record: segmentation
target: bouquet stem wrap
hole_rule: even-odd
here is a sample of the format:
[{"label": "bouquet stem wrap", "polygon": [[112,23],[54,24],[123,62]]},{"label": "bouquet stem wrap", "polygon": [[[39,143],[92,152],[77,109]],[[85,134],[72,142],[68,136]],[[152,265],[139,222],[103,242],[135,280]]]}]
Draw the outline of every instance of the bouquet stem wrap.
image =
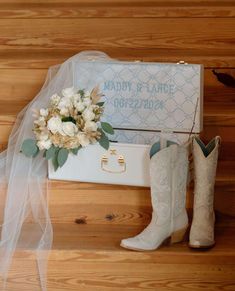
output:
[{"label": "bouquet stem wrap", "polygon": [[[8,141],[8,148],[4,152],[0,153],[0,229],[1,233],[0,240],[0,276],[2,277],[0,289],[5,290],[9,270],[16,250],[30,250],[35,252],[40,281],[39,283],[43,291],[47,290],[46,284],[47,276],[47,259],[52,246],[53,236],[53,231],[48,208],[47,173],[47,161],[43,158],[41,153],[35,158],[30,158],[26,157],[20,152],[23,141],[28,138],[35,137],[32,130],[34,119],[32,113],[35,109],[47,107],[50,97],[57,92],[61,92],[63,88],[73,87],[74,83],[74,64],[86,60],[101,60],[105,61],[111,60],[106,54],[94,51],[88,51],[77,54],[66,61],[61,65],[54,66],[50,68],[45,82],[42,88],[38,94],[18,115],[15,124]],[[24,266],[23,265],[20,271],[24,272]],[[94,78],[91,71],[90,79]]]}]

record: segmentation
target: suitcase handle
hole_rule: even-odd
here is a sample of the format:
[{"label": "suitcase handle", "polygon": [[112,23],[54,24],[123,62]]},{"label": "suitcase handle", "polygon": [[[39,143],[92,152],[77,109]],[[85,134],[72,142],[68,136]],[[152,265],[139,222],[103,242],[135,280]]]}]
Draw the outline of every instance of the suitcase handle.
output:
[{"label": "suitcase handle", "polygon": [[[107,156],[108,155],[103,155],[101,159],[101,169],[106,172],[111,173],[124,173],[126,170],[126,163],[124,157],[121,155],[118,156],[117,160],[120,167],[120,168],[121,169],[116,171],[111,169],[107,167],[109,162],[109,160]],[[116,153],[113,149],[113,153],[110,154],[116,155]]]}]

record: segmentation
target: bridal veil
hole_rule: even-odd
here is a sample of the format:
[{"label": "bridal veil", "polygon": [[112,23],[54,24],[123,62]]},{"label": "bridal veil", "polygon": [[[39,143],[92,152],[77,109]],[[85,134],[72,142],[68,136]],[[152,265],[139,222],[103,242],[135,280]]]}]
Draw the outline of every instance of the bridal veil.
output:
[{"label": "bridal veil", "polygon": [[[37,264],[39,273],[41,290],[46,291],[47,259],[52,246],[53,236],[53,230],[50,218],[48,206],[47,175],[47,161],[43,158],[41,152],[36,158],[29,158],[25,156],[20,152],[23,141],[28,138],[33,138],[34,134],[32,130],[34,121],[33,114],[33,110],[47,107],[51,96],[55,93],[60,93],[63,88],[73,87],[74,83],[74,69],[81,61],[92,60],[101,60],[105,61],[110,59],[106,54],[94,51],[87,51],[78,54],[70,58],[61,65],[54,66],[49,69],[46,80],[42,88],[35,98],[18,114],[15,124],[9,138],[7,149],[0,154],[0,229],[1,233],[0,240],[0,274],[2,277],[2,289],[4,290],[6,286],[7,278],[14,254],[16,250],[31,250],[36,254]],[[92,80],[92,71],[90,77]]]}]

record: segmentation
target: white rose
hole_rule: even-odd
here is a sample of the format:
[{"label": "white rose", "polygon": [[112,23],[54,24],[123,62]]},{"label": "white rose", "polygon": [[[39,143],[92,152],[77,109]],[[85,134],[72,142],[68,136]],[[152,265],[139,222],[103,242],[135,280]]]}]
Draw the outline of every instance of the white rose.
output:
[{"label": "white rose", "polygon": [[88,121],[85,123],[84,130],[88,132],[96,131],[98,127],[96,123],[92,121]]},{"label": "white rose", "polygon": [[55,94],[53,96],[52,94],[51,101],[53,105],[57,105],[59,103],[60,99],[61,99],[59,95]]},{"label": "white rose", "polygon": [[58,132],[61,132],[62,128],[62,122],[60,118],[58,117],[51,117],[48,122],[47,127],[50,131],[54,134]]},{"label": "white rose", "polygon": [[78,140],[82,147],[86,147],[85,146],[89,145],[90,142],[85,133],[80,133],[82,132],[78,133],[77,138],[78,136]]},{"label": "white rose", "polygon": [[74,94],[72,98],[74,103],[75,104],[81,100],[81,95],[79,93],[75,93],[77,94]]},{"label": "white rose", "polygon": [[65,135],[72,136],[74,136],[77,131],[78,131],[77,127],[74,123],[70,122],[63,122],[62,125],[62,131],[63,131]]},{"label": "white rose", "polygon": [[41,110],[40,108],[40,115],[44,117],[48,116],[48,109],[46,109],[42,108]]},{"label": "white rose", "polygon": [[86,108],[82,114],[83,117],[85,121],[90,121],[94,119],[95,117],[95,115],[92,109],[90,108]]},{"label": "white rose", "polygon": [[47,139],[48,140],[41,140],[37,142],[37,145],[41,151],[42,150],[44,149],[48,150],[51,146],[52,145],[51,140]]},{"label": "white rose", "polygon": [[66,97],[63,98],[62,97],[58,105],[58,109],[62,110],[66,108],[67,109],[72,108],[72,103],[70,99]]},{"label": "white rose", "polygon": [[75,105],[75,108],[80,112],[82,112],[85,108],[84,104],[80,101],[81,102],[77,102]]},{"label": "white rose", "polygon": [[72,97],[75,93],[74,87],[69,87],[71,88],[66,88],[62,90],[62,93],[64,97],[68,97],[68,98]]}]

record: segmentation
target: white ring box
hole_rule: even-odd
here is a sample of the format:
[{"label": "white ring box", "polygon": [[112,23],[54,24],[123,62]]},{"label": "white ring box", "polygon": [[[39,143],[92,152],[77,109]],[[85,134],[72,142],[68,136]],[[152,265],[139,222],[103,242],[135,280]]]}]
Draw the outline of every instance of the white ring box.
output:
[{"label": "white ring box", "polygon": [[[54,179],[87,182],[130,185],[137,186],[150,186],[149,167],[149,154],[150,146],[164,135],[165,138],[181,143],[187,140],[190,133],[199,133],[203,127],[203,69],[202,65],[158,63],[110,61],[81,61],[73,66],[74,78],[73,83],[75,88],[90,90],[96,86],[100,85],[100,91],[104,94],[105,108],[102,120],[110,123],[115,129],[115,136],[108,136],[116,143],[111,143],[110,149],[116,151],[116,155],[108,153],[98,144],[89,146],[80,150],[77,156],[70,154],[67,163],[55,172],[49,161],[49,179]],[[120,171],[125,164],[125,171]]]}]

